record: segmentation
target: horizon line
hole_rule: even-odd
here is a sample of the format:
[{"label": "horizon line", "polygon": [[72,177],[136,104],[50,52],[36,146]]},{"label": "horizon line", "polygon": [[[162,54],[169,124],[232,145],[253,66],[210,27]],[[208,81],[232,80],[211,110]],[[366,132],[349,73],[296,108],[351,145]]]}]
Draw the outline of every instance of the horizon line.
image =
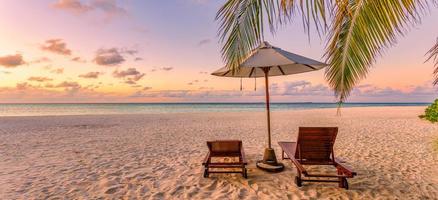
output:
[{"label": "horizon line", "polygon": [[[265,102],[30,102],[8,103],[4,103],[0,102],[0,105],[13,104],[265,104]],[[434,102],[432,102],[344,102],[341,104],[430,104]],[[305,101],[301,102],[270,102],[270,104],[338,104],[338,102],[316,102]]]}]

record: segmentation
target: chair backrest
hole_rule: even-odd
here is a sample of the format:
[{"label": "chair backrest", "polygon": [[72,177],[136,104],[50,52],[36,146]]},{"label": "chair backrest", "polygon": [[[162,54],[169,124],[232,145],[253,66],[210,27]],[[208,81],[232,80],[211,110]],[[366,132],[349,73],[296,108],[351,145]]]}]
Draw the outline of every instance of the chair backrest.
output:
[{"label": "chair backrest", "polygon": [[336,137],[338,131],[338,127],[299,127],[299,132],[297,142],[297,147],[295,157],[297,159],[301,162],[316,163],[320,163],[322,164],[332,162],[334,159],[334,155],[333,148]]},{"label": "chair backrest", "polygon": [[231,156],[240,155],[241,150],[242,146],[242,141],[238,140],[218,140],[214,141],[207,141],[207,145],[210,151],[210,154],[213,156]]}]

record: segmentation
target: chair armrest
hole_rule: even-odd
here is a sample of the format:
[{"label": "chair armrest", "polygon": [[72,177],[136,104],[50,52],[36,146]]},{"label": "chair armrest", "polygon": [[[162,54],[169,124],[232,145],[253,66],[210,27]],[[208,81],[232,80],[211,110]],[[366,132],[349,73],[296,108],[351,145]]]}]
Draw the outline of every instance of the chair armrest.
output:
[{"label": "chair armrest", "polygon": [[247,161],[243,147],[241,149],[241,156],[243,164],[246,165],[248,162]]},{"label": "chair armrest", "polygon": [[305,175],[309,175],[308,174],[306,170],[301,164],[300,162],[293,157],[289,159],[292,161],[292,162],[297,168],[299,172]]},{"label": "chair armrest", "polygon": [[351,168],[344,165],[340,164],[341,161],[339,159],[335,159],[335,165],[339,172],[340,172],[346,175],[351,178],[357,175],[358,174],[351,169]]},{"label": "chair armrest", "polygon": [[203,165],[207,165],[209,163],[210,157],[210,152],[208,152],[204,159],[203,163],[201,164]]}]

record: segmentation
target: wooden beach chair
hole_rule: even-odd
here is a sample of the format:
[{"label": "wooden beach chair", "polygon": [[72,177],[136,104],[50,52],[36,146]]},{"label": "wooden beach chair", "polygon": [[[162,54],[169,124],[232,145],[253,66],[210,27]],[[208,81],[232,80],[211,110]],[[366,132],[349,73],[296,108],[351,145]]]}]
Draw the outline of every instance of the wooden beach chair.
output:
[{"label": "wooden beach chair", "polygon": [[[238,140],[219,140],[215,141],[207,141],[207,144],[209,151],[204,160],[202,164],[205,166],[204,173],[204,177],[208,177],[210,173],[241,173],[244,178],[247,178],[247,171],[246,167],[247,163],[245,156],[244,149],[243,151],[242,141]],[[239,161],[227,162],[212,162],[212,158],[219,157],[234,158]],[[221,170],[211,170],[215,168],[228,169],[235,169],[233,170],[227,170],[229,171]]]},{"label": "wooden beach chair", "polygon": [[[300,127],[297,142],[279,142],[280,147],[282,148],[282,159],[290,159],[297,169],[298,174],[295,178],[295,182],[298,187],[302,187],[302,182],[339,182],[339,187],[348,189],[348,185],[347,178],[352,178],[357,174],[347,167],[343,165],[341,165],[339,160],[335,158],[333,148],[338,129],[337,127]],[[302,165],[331,165],[337,168],[337,174],[310,174]],[[302,175],[307,178],[302,178]],[[284,156],[285,153],[287,157]]]}]

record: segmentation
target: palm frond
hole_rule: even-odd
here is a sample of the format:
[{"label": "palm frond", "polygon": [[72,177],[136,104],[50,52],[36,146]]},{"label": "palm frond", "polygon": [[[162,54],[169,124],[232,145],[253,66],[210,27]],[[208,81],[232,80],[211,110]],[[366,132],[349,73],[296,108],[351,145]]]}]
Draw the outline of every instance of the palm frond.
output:
[{"label": "palm frond", "polygon": [[[340,105],[350,94],[354,86],[367,75],[370,68],[378,56],[382,54],[385,49],[395,43],[397,36],[403,35],[411,25],[418,23],[424,11],[430,4],[424,0],[387,0],[383,1],[377,0],[228,0],[222,8],[217,13],[216,20],[220,20],[219,34],[223,46],[221,51],[227,66],[233,70],[237,70],[239,65],[263,39],[263,29],[264,21],[263,17],[267,17],[267,22],[270,26],[271,31],[275,31],[277,23],[285,23],[291,20],[294,14],[298,13],[302,15],[304,29],[308,32],[313,24],[319,33],[327,31],[329,39],[326,48],[325,58],[329,65],[325,74],[327,80],[335,92],[335,96],[339,99]],[[438,69],[434,71],[438,80]],[[432,57],[436,58],[436,53],[431,53]],[[330,24],[327,28],[328,20]]]},{"label": "palm frond", "polygon": [[279,13],[279,22],[282,23],[286,22],[291,21],[294,14],[298,12],[302,17],[302,21],[305,32],[310,33],[310,28],[313,24],[319,34],[326,31],[328,27],[327,25],[327,21],[330,16],[331,12],[333,9],[333,0],[305,0],[307,1],[299,0],[301,1],[295,0],[280,0]]},{"label": "palm frond", "polygon": [[438,37],[436,43],[428,52],[427,51],[428,57],[426,61],[430,61],[434,62],[434,66],[435,68],[433,73],[435,77],[434,80],[433,84],[436,85],[438,85]]},{"label": "palm frond", "polygon": [[216,17],[220,24],[218,33],[223,44],[221,51],[224,60],[229,69],[237,70],[239,65],[263,39],[264,27],[265,22],[269,25],[271,32],[275,32],[277,25],[291,20],[294,13],[298,10],[303,16],[303,24],[308,33],[313,20],[317,30],[325,30],[327,26],[326,19],[326,11],[333,0],[329,0],[327,5],[324,0],[309,0],[305,1],[301,0],[276,0],[228,0],[218,11]]},{"label": "palm frond", "polygon": [[327,44],[325,56],[329,65],[325,74],[330,86],[334,89],[335,95],[341,103],[345,101],[356,84],[366,76],[377,56],[381,55],[384,49],[392,45],[396,40],[396,36],[404,34],[409,26],[418,22],[421,10],[425,7],[421,0],[389,0],[381,1],[359,0],[354,1],[346,0],[337,0],[334,11],[335,15],[329,31],[329,43]]},{"label": "palm frond", "polygon": [[217,11],[216,20],[220,21],[219,33],[220,39],[223,44],[221,51],[224,59],[228,68],[234,71],[238,69],[239,64],[243,61],[256,46],[260,44],[263,36],[263,7],[262,3],[265,2],[265,8],[268,8],[266,13],[268,16],[268,20],[274,20],[272,16],[273,1],[266,0],[262,2],[262,0],[229,0]]}]

